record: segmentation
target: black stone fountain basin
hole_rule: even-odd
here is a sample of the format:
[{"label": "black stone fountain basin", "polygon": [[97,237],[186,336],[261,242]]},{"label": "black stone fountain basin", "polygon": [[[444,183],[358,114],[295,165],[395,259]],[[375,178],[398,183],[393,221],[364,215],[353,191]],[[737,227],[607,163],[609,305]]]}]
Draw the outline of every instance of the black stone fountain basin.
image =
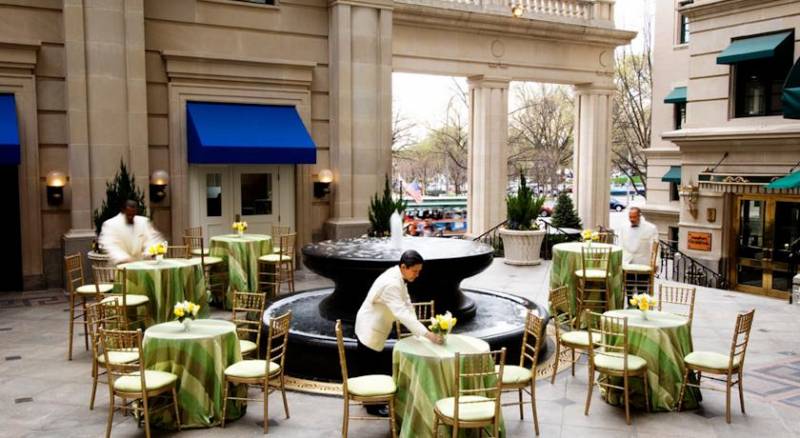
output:
[{"label": "black stone fountain basin", "polygon": [[[332,288],[324,288],[277,297],[270,302],[264,314],[264,333],[267,333],[269,319],[291,310],[293,314],[285,364],[287,375],[319,381],[341,381],[338,353],[334,328],[336,322],[320,317],[320,303],[332,292]],[[507,363],[518,363],[525,319],[529,308],[546,321],[549,317],[545,309],[533,302],[517,296],[491,291],[470,289],[463,291],[467,299],[476,304],[476,312],[470,321],[459,320],[453,332],[480,338],[488,342],[492,349],[507,348]],[[352,323],[343,322],[348,367],[351,377],[366,374],[392,374],[391,355],[396,339],[391,338],[386,342],[383,352],[383,361],[371,361],[359,356]],[[262,338],[262,353],[266,343]],[[546,346],[539,358],[546,354]]]},{"label": "black stone fountain basin", "polygon": [[460,289],[460,281],[484,271],[492,263],[493,251],[489,245],[468,240],[414,237],[404,237],[400,248],[395,248],[389,238],[354,238],[308,244],[302,248],[304,265],[314,272],[333,280],[336,285],[332,293],[319,302],[319,314],[328,321],[342,320],[348,323],[352,323],[359,308],[375,279],[387,269],[398,264],[402,252],[409,249],[417,250],[425,260],[421,274],[408,288],[413,302],[434,300],[437,313],[451,312],[464,323],[476,315],[476,303]]}]

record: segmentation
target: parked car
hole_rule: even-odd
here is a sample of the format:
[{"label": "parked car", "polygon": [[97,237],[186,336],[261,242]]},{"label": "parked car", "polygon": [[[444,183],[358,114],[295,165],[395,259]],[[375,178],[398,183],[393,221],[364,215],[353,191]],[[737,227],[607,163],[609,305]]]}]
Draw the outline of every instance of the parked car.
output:
[{"label": "parked car", "polygon": [[611,199],[610,197],[609,208],[618,212],[619,212],[625,209],[626,205],[618,200],[618,199],[612,197]]}]

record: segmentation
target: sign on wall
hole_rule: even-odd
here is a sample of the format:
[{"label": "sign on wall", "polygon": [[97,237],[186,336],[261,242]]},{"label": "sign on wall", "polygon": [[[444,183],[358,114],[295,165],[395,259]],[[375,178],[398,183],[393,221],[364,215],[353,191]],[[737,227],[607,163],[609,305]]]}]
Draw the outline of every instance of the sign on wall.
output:
[{"label": "sign on wall", "polygon": [[712,234],[705,232],[688,232],[688,236],[687,245],[688,249],[702,251],[711,251],[712,245]]}]

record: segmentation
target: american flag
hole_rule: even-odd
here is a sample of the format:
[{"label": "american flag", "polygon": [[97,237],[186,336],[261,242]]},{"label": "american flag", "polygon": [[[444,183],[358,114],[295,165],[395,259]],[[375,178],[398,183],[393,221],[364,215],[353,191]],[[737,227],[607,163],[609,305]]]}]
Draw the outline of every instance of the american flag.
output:
[{"label": "american flag", "polygon": [[409,195],[417,203],[422,202],[423,198],[420,186],[417,182],[413,182],[409,184],[403,182],[403,186],[405,193]]}]

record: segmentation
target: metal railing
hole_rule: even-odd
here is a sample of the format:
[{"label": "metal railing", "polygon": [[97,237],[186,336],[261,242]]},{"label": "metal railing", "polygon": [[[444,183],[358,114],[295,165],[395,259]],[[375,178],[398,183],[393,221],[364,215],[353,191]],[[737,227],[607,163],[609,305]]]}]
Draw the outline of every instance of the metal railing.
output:
[{"label": "metal railing", "polygon": [[727,277],[706,266],[699,261],[680,251],[675,241],[669,241],[659,240],[659,261],[656,270],[656,277],[661,279],[705,287],[721,289],[726,289],[730,288],[731,284]]},{"label": "metal railing", "polygon": [[480,235],[474,238],[473,241],[478,241],[490,245],[494,251],[494,257],[503,257],[504,255],[503,243],[499,231],[502,226],[506,225],[507,220],[504,221],[496,225]]},{"label": "metal railing", "polygon": [[545,260],[552,260],[552,247],[557,244],[561,243],[577,241],[581,240],[581,230],[569,228],[563,229],[553,225],[547,220],[540,219],[539,222],[544,225],[544,230],[546,231],[540,254],[541,258]]}]

